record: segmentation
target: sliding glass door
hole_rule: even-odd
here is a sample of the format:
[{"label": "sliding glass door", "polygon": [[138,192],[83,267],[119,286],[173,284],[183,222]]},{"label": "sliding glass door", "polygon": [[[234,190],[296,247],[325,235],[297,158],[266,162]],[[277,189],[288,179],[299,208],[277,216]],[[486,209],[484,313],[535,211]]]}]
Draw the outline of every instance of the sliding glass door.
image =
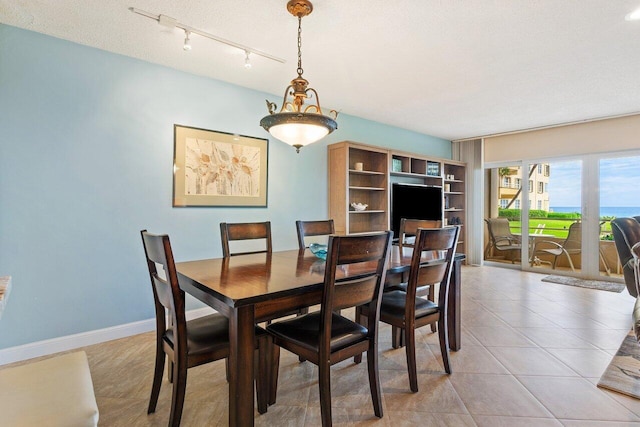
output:
[{"label": "sliding glass door", "polygon": [[621,267],[613,240],[610,223],[612,219],[617,218],[640,216],[640,210],[640,156],[625,156],[601,158],[598,163],[599,173],[599,220],[598,229],[599,233],[598,244],[598,252],[600,267],[599,272],[601,276],[622,277]]},{"label": "sliding glass door", "polygon": [[556,272],[579,275],[582,267],[582,187],[582,162],[578,160],[557,160],[529,164],[528,191],[529,224],[528,235],[529,252],[528,267],[536,271]]},{"label": "sliding glass door", "polygon": [[[621,268],[613,240],[610,223],[613,218],[640,216],[640,152],[628,153],[587,155],[574,158],[516,162],[506,165],[485,165],[486,194],[485,199],[485,261],[505,265],[519,265],[522,269],[541,273],[567,275],[593,279],[622,279]],[[519,251],[514,245],[510,254],[497,250],[491,236],[488,222],[489,218],[507,218],[509,226],[509,233],[520,238]]]}]

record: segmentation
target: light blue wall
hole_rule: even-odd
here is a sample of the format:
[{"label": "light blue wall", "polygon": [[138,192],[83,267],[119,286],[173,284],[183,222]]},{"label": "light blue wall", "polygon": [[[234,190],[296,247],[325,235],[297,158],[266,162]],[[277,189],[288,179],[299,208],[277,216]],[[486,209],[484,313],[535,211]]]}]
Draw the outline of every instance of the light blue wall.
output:
[{"label": "light blue wall", "polygon": [[266,112],[264,100],[273,96],[0,24],[0,275],[13,275],[13,290],[0,324],[0,349],[154,317],[150,286],[144,263],[139,229],[170,233],[177,261],[221,256],[218,222],[272,220],[275,250],[296,248],[294,221],[300,218],[322,218],[327,216],[326,144],[348,139],[443,157],[451,156],[451,142],[346,115],[339,116],[339,130],[325,140],[303,149],[300,154],[280,141],[269,140],[268,208],[172,208],[173,127],[174,123],[265,138],[269,135],[257,125]]}]

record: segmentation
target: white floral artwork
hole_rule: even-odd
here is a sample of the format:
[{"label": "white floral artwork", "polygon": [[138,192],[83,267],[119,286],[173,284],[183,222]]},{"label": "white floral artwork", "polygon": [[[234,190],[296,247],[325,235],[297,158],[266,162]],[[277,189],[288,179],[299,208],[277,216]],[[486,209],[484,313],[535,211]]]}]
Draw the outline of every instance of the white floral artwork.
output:
[{"label": "white floral artwork", "polygon": [[258,197],[260,192],[260,169],[261,149],[257,147],[195,138],[185,138],[185,195]]}]

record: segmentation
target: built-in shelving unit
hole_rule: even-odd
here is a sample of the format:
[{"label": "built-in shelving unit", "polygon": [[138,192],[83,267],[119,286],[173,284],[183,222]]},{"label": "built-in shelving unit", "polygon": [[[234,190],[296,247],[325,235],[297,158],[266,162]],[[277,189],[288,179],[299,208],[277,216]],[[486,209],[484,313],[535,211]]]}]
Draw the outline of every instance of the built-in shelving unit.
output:
[{"label": "built-in shelving unit", "polygon": [[[464,226],[466,219],[466,163],[445,159],[431,157],[345,141],[328,146],[329,191],[329,214],[334,220],[336,234],[348,234],[388,230],[390,226],[390,191],[391,183],[398,182],[436,186],[443,188],[442,218],[443,224]],[[458,246],[458,252],[465,252],[465,233],[463,227]],[[365,211],[356,211],[351,207],[351,203],[361,203],[369,205]]]}]

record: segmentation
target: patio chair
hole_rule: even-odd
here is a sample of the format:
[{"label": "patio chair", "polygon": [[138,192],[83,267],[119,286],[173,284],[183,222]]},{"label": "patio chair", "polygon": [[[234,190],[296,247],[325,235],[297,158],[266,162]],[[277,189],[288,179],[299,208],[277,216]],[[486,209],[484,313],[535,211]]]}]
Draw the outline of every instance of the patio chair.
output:
[{"label": "patio chair", "polygon": [[490,218],[484,220],[487,224],[490,238],[490,241],[485,252],[485,259],[487,259],[491,253],[491,250],[502,252],[511,257],[511,262],[513,263],[521,258],[520,257],[522,247],[520,237],[513,234],[512,233],[509,226],[509,222],[507,218]]},{"label": "patio chair", "polygon": [[575,269],[571,256],[580,254],[582,250],[582,226],[581,222],[575,222],[570,225],[567,238],[561,243],[549,240],[540,240],[536,242],[532,252],[532,265],[534,259],[538,259],[536,255],[551,255],[554,257],[551,263],[553,269],[556,268],[558,257],[565,254],[573,272]]}]

